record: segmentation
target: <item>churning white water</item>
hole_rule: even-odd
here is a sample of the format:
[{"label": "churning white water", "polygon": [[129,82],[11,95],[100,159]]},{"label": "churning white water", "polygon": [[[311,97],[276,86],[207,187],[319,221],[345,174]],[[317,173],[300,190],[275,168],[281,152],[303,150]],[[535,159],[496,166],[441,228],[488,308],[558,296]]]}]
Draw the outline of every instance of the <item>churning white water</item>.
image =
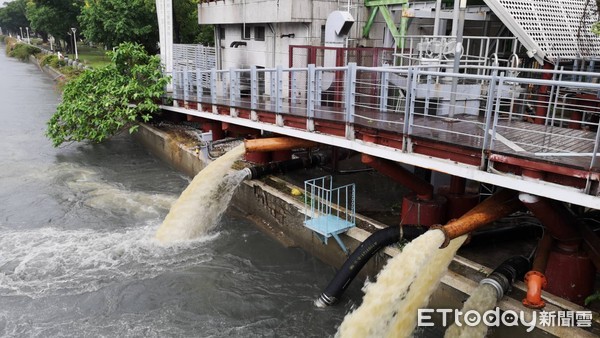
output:
[{"label": "churning white water", "polygon": [[[497,292],[490,284],[480,284],[475,290],[466,302],[465,302],[461,311],[464,313],[473,310],[481,314],[494,308],[497,302]],[[488,330],[488,326],[482,320],[478,325],[474,326],[464,325],[464,324],[460,327],[454,323],[446,330],[445,335],[446,338],[460,338],[481,337],[485,337]]]},{"label": "churning white water", "polygon": [[163,244],[192,239],[204,234],[215,226],[224,212],[227,208],[235,190],[246,176],[245,172],[240,171],[229,174],[230,169],[233,163],[245,153],[245,146],[241,144],[211,163],[196,175],[192,181],[173,205],[156,234],[156,238]]},{"label": "churning white water", "polygon": [[345,317],[337,332],[337,337],[410,337],[415,327],[417,319],[417,309],[426,306],[430,296],[438,286],[441,278],[445,273],[456,252],[465,240],[466,236],[452,240],[446,248],[438,249],[444,241],[444,234],[438,230],[431,230],[420,236],[405,246],[400,254],[389,260],[383,270],[378,274],[376,282],[366,284],[364,288],[365,295],[361,306]]},{"label": "churning white water", "polygon": [[[0,296],[26,296],[34,298],[58,295],[80,294],[95,291],[105,286],[121,281],[133,278],[141,280],[155,277],[163,272],[179,268],[194,266],[210,259],[208,255],[200,251],[189,252],[189,247],[183,246],[168,248],[161,248],[157,246],[151,232],[152,225],[122,231],[112,231],[101,232],[89,229],[75,230],[62,230],[54,228],[46,228],[16,231],[4,228],[0,237]],[[204,237],[192,242],[213,240],[218,234],[208,237]]]}]

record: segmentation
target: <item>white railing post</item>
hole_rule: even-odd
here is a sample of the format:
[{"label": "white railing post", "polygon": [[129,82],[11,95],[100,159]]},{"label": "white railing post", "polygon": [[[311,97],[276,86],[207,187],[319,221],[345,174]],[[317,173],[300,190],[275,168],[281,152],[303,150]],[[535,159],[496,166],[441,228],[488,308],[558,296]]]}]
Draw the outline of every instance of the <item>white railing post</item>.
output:
[{"label": "white railing post", "polygon": [[270,101],[272,105],[276,105],[277,87],[277,76],[276,71],[270,71]]},{"label": "white railing post", "polygon": [[212,112],[215,114],[218,114],[217,106],[217,73],[216,68],[212,68],[211,71],[210,81],[211,95]]},{"label": "white railing post", "polygon": [[[482,152],[491,149],[491,138],[495,135],[492,135],[490,129],[491,125],[491,121],[493,113],[493,107],[494,97],[496,89],[497,75],[498,70],[495,68],[493,68],[490,80],[488,87],[488,96],[486,102],[485,118],[484,135],[483,139]],[[482,158],[482,169],[485,163],[483,159]]]},{"label": "white railing post", "polygon": [[[200,69],[197,69],[196,72],[196,101],[199,103],[201,103],[202,101],[203,90],[202,83],[202,73]],[[197,110],[201,110],[200,105],[200,104],[198,104]]]},{"label": "white railing post", "polygon": [[307,74],[307,91],[306,95],[307,99],[307,130],[311,132],[315,130],[314,125],[315,107],[315,103],[316,89],[315,91],[316,83],[316,70],[314,64],[309,64]]},{"label": "white railing post", "polygon": [[278,65],[277,68],[276,73],[277,85],[276,100],[277,104],[276,111],[278,113],[282,113],[283,107],[283,69],[282,65]]},{"label": "white railing post", "polygon": [[345,134],[347,139],[352,140],[355,138],[354,131],[354,119],[355,105],[356,85],[356,81],[357,67],[356,63],[348,63],[348,66],[346,68],[346,83],[344,92],[345,98],[346,122],[346,130]]},{"label": "white railing post", "polygon": [[321,105],[322,89],[322,83],[323,71],[318,71],[315,67],[315,95],[314,99],[315,101],[315,105]]},{"label": "white railing post", "polygon": [[[380,92],[379,111],[382,112],[386,112],[387,110],[388,93],[389,89],[389,72],[385,69],[381,71],[380,81],[381,85],[380,86]],[[383,68],[387,68],[387,65],[386,67]]]},{"label": "white railing post", "polygon": [[177,71],[175,70],[173,70],[172,74],[173,92],[173,99],[177,100],[179,98],[177,93],[179,89],[178,76],[179,78]]},{"label": "white railing post", "polygon": [[184,91],[183,94],[184,97],[183,98],[186,103],[189,101],[189,78],[188,69],[189,68],[185,67],[183,73],[183,87]]},{"label": "white railing post", "polygon": [[254,64],[251,67],[251,89],[250,93],[251,97],[251,108],[252,110],[256,110],[258,105],[259,90],[258,79],[257,68]]},{"label": "white railing post", "polygon": [[489,149],[492,150],[494,145],[494,142],[496,138],[496,132],[498,124],[501,106],[501,91],[504,81],[504,72],[502,72],[499,77],[498,82],[497,88],[498,88],[496,96],[496,101],[494,107],[494,120],[492,125],[491,136],[489,145]]},{"label": "white railing post", "polygon": [[291,94],[290,101],[291,106],[295,106],[297,103],[298,87],[298,83],[297,75],[298,71],[292,71],[291,69],[289,70],[291,86],[290,91]]}]

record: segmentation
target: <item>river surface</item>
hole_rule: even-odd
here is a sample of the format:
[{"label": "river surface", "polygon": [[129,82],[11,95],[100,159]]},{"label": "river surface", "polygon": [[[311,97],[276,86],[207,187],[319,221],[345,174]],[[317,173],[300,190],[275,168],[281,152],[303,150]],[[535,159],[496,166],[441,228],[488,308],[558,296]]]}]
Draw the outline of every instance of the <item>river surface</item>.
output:
[{"label": "river surface", "polygon": [[[178,246],[160,246],[154,238],[154,233],[167,213],[171,204],[190,181],[154,158],[127,135],[120,136],[100,145],[74,143],[55,149],[44,135],[46,123],[61,98],[52,80],[41,73],[36,66],[7,58],[2,47],[0,57],[0,336],[17,337],[145,337],[192,336],[199,337],[328,336],[333,334],[352,302],[325,309],[317,309],[312,303],[334,274],[334,269],[321,263],[300,249],[287,249],[256,230],[248,220],[233,212],[228,212],[215,230],[205,237]],[[359,284],[354,291],[356,299],[360,299]]]}]

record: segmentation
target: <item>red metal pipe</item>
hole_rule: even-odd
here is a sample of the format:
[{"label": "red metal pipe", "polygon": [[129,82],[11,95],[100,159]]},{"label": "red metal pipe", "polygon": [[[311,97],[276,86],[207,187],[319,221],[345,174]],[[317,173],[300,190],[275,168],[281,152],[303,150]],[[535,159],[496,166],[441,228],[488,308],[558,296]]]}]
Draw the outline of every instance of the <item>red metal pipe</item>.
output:
[{"label": "red metal pipe", "polygon": [[578,231],[575,217],[569,212],[563,204],[549,199],[524,193],[520,193],[519,198],[523,203],[544,226],[553,238],[557,240],[557,246],[561,249],[568,252],[574,252],[578,251],[582,238],[580,232]]},{"label": "red metal pipe", "polygon": [[416,176],[412,173],[396,163],[388,160],[382,159],[366,154],[362,154],[362,162],[372,167],[383,174],[395,180],[412,191],[415,192],[419,200],[431,200],[433,197],[433,186],[428,182]]},{"label": "red metal pipe", "polygon": [[457,194],[461,195],[465,193],[466,189],[466,179],[458,176],[452,176],[450,182],[450,186],[449,193],[452,194]]},{"label": "red metal pipe", "polygon": [[515,191],[505,189],[496,193],[476,206],[457,220],[452,220],[444,226],[438,227],[444,233],[446,239],[442,247],[446,247],[451,240],[473,231],[485,225],[519,210],[522,206]]},{"label": "red metal pipe", "polygon": [[547,265],[548,259],[553,242],[554,241],[552,237],[549,233],[545,233],[541,240],[539,241],[532,266],[532,270],[526,274],[524,280],[527,286],[527,293],[526,298],[524,298],[522,302],[524,306],[536,309],[542,308],[545,306],[545,302],[541,299],[542,290],[546,288],[547,284],[547,280],[544,274]]}]

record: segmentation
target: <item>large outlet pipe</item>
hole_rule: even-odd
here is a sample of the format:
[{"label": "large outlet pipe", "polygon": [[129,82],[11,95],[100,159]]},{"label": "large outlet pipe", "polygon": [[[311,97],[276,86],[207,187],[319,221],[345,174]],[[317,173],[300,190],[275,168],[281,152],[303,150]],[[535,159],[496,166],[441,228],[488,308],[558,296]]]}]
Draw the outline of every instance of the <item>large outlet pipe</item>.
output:
[{"label": "large outlet pipe", "polygon": [[274,162],[264,165],[241,169],[246,173],[246,179],[250,180],[259,178],[270,174],[279,173],[286,173],[294,170],[311,167],[324,164],[329,160],[329,156],[320,153],[316,153],[306,158],[299,158],[278,162]]},{"label": "large outlet pipe", "polygon": [[452,239],[456,238],[473,231],[484,225],[492,222],[508,215],[520,209],[522,205],[519,200],[515,191],[505,189],[496,193],[479,204],[458,219],[451,221],[444,226],[435,227],[443,232],[445,236],[445,241],[442,245],[442,248],[446,247]]},{"label": "large outlet pipe", "polygon": [[327,286],[315,303],[319,307],[324,307],[334,304],[341,296],[360,271],[369,260],[373,256],[380,250],[391,244],[398,242],[402,239],[406,239],[411,240],[419,236],[429,229],[411,226],[404,227],[398,226],[392,226],[377,231],[372,234],[357,247]]},{"label": "large outlet pipe", "polygon": [[481,284],[487,284],[492,286],[496,291],[497,299],[499,300],[509,291],[516,280],[522,280],[525,274],[530,267],[530,261],[526,258],[522,256],[516,256],[506,260],[502,263],[491,273],[479,283]]},{"label": "large outlet pipe", "polygon": [[[338,300],[368,261],[380,250],[403,239],[412,240],[426,232],[429,228],[410,226],[392,226],[377,231],[372,234],[363,242],[357,248],[346,261],[315,302],[318,307],[323,307],[332,305]],[[525,263],[522,257],[515,257],[506,261],[485,279],[481,283],[493,284],[498,293],[503,292],[498,297],[500,298],[516,280],[520,280],[528,269],[530,265],[527,259]],[[490,236],[485,233],[475,233],[471,239],[470,243],[484,243],[490,240]],[[518,229],[511,227],[506,227],[494,231],[496,236],[502,236],[504,232],[511,233]]]},{"label": "large outlet pipe", "polygon": [[417,194],[418,199],[427,201],[433,199],[433,186],[428,182],[418,177],[395,162],[379,158],[363,153],[361,159],[363,163],[368,165],[385,175],[395,180]]},{"label": "large outlet pipe", "polygon": [[301,148],[309,148],[314,147],[318,144],[312,141],[296,138],[290,137],[275,137],[269,138],[248,139],[244,141],[246,152],[265,152],[287,150]]}]

